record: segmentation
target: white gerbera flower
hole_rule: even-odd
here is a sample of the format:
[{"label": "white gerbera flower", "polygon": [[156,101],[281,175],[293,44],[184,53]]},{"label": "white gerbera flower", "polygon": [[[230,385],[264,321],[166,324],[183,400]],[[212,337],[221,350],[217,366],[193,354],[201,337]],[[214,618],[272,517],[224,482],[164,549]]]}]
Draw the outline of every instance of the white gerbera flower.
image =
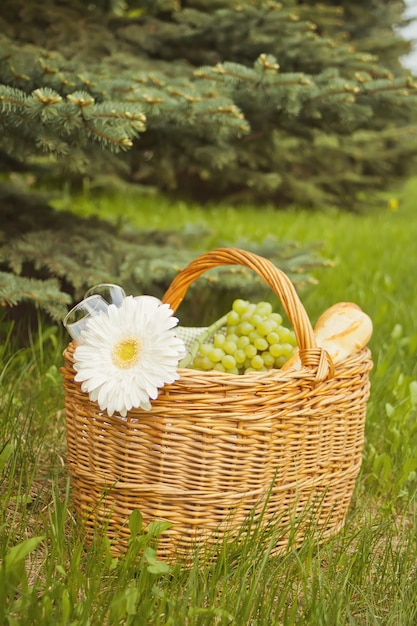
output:
[{"label": "white gerbera flower", "polygon": [[177,337],[174,328],[178,322],[168,304],[163,304],[156,298],[149,296],[127,296],[119,308],[111,304],[106,312],[101,312],[89,320],[86,329],[82,331],[83,344],[77,346],[74,352],[74,367],[77,372],[75,380],[82,383],[82,390],[88,393],[91,400],[97,401],[102,411],[106,410],[110,416],[117,412],[124,417],[132,407],[148,410],[151,408],[150,399],[157,399],[158,389],[178,379],[178,362],[186,355],[183,341]]}]

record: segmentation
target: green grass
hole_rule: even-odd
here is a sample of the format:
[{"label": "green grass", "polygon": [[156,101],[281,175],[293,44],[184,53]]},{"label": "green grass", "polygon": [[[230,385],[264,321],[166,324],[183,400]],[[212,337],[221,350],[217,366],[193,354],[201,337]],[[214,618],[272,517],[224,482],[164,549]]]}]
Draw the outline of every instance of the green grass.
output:
[{"label": "green grass", "polygon": [[169,569],[155,557],[151,535],[141,532],[139,518],[131,521],[134,536],[128,554],[122,558],[112,557],[106,541],[98,538],[89,548],[84,545],[81,529],[72,509],[65,460],[65,433],[60,369],[66,337],[60,328],[38,325],[23,348],[18,340],[24,329],[21,324],[11,328],[4,318],[0,323],[2,337],[0,375],[0,624],[100,624],[197,625],[226,624],[259,625],[409,625],[417,623],[417,336],[415,301],[417,221],[417,183],[412,180],[402,193],[398,212],[382,207],[378,214],[360,215],[300,211],[280,212],[224,207],[193,207],[156,198],[120,197],[74,200],[74,210],[84,214],[101,211],[110,219],[129,221],[140,227],[176,229],[199,223],[210,231],[203,244],[208,248],[227,242],[239,245],[273,234],[279,241],[293,239],[303,243],[323,241],[323,254],[334,261],[334,267],[317,269],[318,286],[308,286],[299,294],[313,322],[324,309],[339,301],[355,301],[374,319],[374,333],[370,344],[373,354],[372,389],[368,409],[363,463],[345,528],[340,534],[319,546],[312,533],[300,549],[271,557],[266,546],[274,544],[274,531],[266,528],[263,541],[247,540],[219,546],[216,560],[202,552],[188,569],[176,562]]}]

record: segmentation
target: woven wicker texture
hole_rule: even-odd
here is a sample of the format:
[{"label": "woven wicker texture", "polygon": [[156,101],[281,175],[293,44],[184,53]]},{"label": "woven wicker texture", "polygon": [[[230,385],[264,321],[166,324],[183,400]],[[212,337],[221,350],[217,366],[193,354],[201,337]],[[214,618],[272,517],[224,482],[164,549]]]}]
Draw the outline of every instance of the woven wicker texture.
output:
[{"label": "woven wicker texture", "polygon": [[[367,347],[334,367],[326,352],[316,347],[312,325],[290,280],[268,260],[248,252],[231,248],[215,250],[199,257],[175,277],[164,298],[176,311],[193,281],[205,271],[220,265],[238,264],[254,269],[279,297],[296,334],[303,366],[300,370],[282,372],[278,370],[240,375],[180,369],[180,380],[163,388],[150,411],[131,410],[125,418],[103,414],[74,381],[73,356],[75,346],[72,342],[64,353],[63,379],[65,396],[68,454],[68,466],[72,481],[74,503],[85,524],[87,540],[91,539],[97,527],[105,524],[115,553],[124,552],[129,537],[128,516],[135,509],[141,510],[145,523],[158,518],[174,523],[160,538],[158,552],[160,556],[185,556],[191,547],[215,540],[224,533],[239,529],[249,515],[262,515],[262,524],[279,523],[282,528],[304,516],[318,531],[323,540],[343,527],[361,462],[367,401],[369,394],[369,373],[373,363]],[[289,541],[284,532],[275,547],[278,551]],[[303,540],[302,523],[295,543]]]}]

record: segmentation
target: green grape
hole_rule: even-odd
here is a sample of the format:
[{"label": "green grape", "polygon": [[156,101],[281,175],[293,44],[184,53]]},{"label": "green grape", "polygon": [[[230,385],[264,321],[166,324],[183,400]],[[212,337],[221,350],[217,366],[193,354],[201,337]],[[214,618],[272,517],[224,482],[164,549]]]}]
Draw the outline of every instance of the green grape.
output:
[{"label": "green grape", "polygon": [[265,351],[261,354],[265,367],[269,369],[275,366],[275,359],[271,354],[269,351]]},{"label": "green grape", "polygon": [[267,342],[271,345],[278,344],[280,340],[277,332],[273,331],[266,336]]},{"label": "green grape", "polygon": [[240,335],[244,335],[249,336],[249,335],[254,329],[253,325],[248,321],[246,320],[247,321],[242,321],[237,327],[237,334]]},{"label": "green grape", "polygon": [[288,359],[283,355],[281,355],[275,359],[275,368],[279,369],[286,363]]},{"label": "green grape", "polygon": [[247,357],[246,356],[245,351],[241,349],[237,349],[233,355],[235,359],[237,364],[239,364],[239,365],[244,363]]},{"label": "green grape", "polygon": [[282,316],[278,313],[277,312],[273,312],[270,316],[270,320],[271,319],[276,322],[277,326],[281,325],[283,320]]},{"label": "green grape", "polygon": [[201,355],[205,356],[209,356],[211,353],[213,349],[213,344],[209,343],[203,343],[200,347],[199,351]]},{"label": "green grape", "polygon": [[273,312],[270,302],[263,301],[256,304],[244,299],[236,299],[226,317],[226,325],[200,346],[199,352],[194,358],[192,367],[206,371],[212,369],[219,371],[236,374],[243,374],[247,372],[258,372],[280,367],[293,355],[296,344],[295,332],[282,325],[283,318],[279,313]]},{"label": "green grape", "polygon": [[261,302],[260,302],[255,305],[255,309],[256,313],[264,317],[270,316],[272,313],[272,306],[269,302],[263,301]]},{"label": "green grape", "polygon": [[243,313],[241,313],[240,317],[242,321],[250,320],[252,317],[253,313],[255,309],[255,305],[253,304],[249,304],[245,312]]},{"label": "green grape", "polygon": [[244,349],[248,344],[249,346],[250,341],[249,337],[245,335],[243,335],[238,338],[237,345],[238,349]]},{"label": "green grape", "polygon": [[211,369],[213,364],[207,356],[205,356],[197,354],[192,363],[193,368],[198,369],[203,371],[207,371]]},{"label": "green grape", "polygon": [[225,335],[221,333],[217,333],[214,337],[213,339],[213,343],[216,348],[223,348],[224,345],[226,341],[226,339]]},{"label": "green grape", "polygon": [[262,323],[258,325],[258,331],[261,335],[266,337],[269,334],[274,331],[278,328],[277,324],[273,320],[267,319],[265,319]]},{"label": "green grape", "polygon": [[228,355],[232,355],[236,352],[237,348],[237,346],[236,342],[232,341],[225,341],[225,342],[223,345],[223,349],[227,356]]},{"label": "green grape", "polygon": [[223,350],[220,348],[213,348],[210,354],[207,355],[210,360],[214,363],[216,363],[220,362],[225,354]]},{"label": "green grape", "polygon": [[237,299],[233,302],[232,306],[232,310],[239,314],[240,315],[245,312],[249,303],[248,301],[241,299]]},{"label": "green grape", "polygon": [[288,360],[292,356],[294,352],[294,348],[291,344],[287,343],[283,343],[285,344],[281,344],[282,355]]},{"label": "green grape", "polygon": [[260,333],[256,330],[254,330],[250,332],[248,336],[251,343],[254,343],[255,339],[261,338],[261,337]]},{"label": "green grape", "polygon": [[294,331],[290,331],[290,336],[288,340],[288,343],[294,347],[298,346],[297,345],[297,340]]},{"label": "green grape", "polygon": [[251,360],[251,367],[255,369],[256,370],[261,370],[264,366],[264,362],[262,356],[258,354],[256,354]]},{"label": "green grape", "polygon": [[281,344],[282,343],[292,343],[294,340],[295,336],[293,332],[289,329],[281,325],[282,326],[279,326],[277,331],[279,335]]},{"label": "green grape", "polygon": [[257,354],[257,350],[255,346],[253,344],[249,344],[244,350],[247,357],[251,359],[252,358]]},{"label": "green grape", "polygon": [[271,354],[274,358],[277,358],[283,355],[281,344],[277,343],[275,344],[270,345],[269,350]]},{"label": "green grape", "polygon": [[235,310],[231,310],[227,315],[226,321],[228,326],[232,326],[237,325],[240,321],[240,315]]},{"label": "green grape", "polygon": [[257,329],[257,326],[263,322],[263,316],[260,315],[256,313],[252,316],[251,321],[251,322]]},{"label": "green grape", "polygon": [[254,340],[253,344],[259,352],[260,351],[265,351],[268,347],[268,343],[266,339],[262,337],[259,337]]},{"label": "green grape", "polygon": [[236,366],[236,361],[234,357],[230,354],[226,354],[226,355],[222,357],[221,362],[225,369],[228,370],[234,369]]}]

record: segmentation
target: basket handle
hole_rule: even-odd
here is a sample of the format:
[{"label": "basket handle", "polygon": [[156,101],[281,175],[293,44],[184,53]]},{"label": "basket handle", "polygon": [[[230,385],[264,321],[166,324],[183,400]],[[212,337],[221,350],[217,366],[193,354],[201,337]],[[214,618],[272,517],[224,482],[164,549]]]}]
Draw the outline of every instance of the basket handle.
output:
[{"label": "basket handle", "polygon": [[169,305],[175,312],[183,300],[190,285],[202,274],[210,269],[224,265],[241,265],[256,272],[279,298],[295,333],[302,365],[316,371],[315,380],[323,380],[333,375],[334,368],[330,355],[324,350],[317,347],[316,341],[313,329],[305,309],[300,300],[292,283],[283,271],[279,269],[269,260],[253,253],[236,248],[219,248],[200,255],[181,271],[175,277],[161,300]]}]

